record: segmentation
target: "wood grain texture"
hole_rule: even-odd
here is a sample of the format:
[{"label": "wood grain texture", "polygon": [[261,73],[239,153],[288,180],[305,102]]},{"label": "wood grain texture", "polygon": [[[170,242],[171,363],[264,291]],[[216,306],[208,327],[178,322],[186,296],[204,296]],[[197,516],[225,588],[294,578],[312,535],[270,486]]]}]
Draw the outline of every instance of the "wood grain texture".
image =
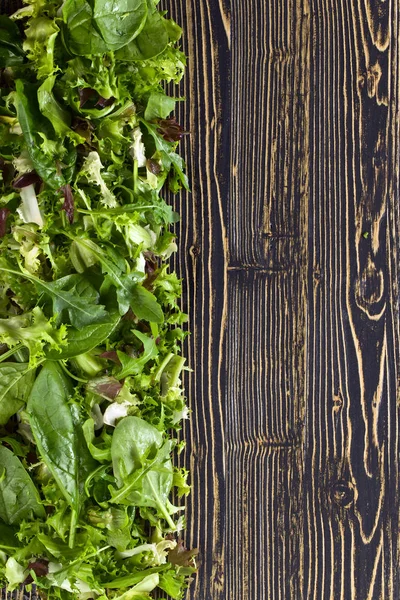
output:
[{"label": "wood grain texture", "polygon": [[399,20],[399,0],[301,0],[168,1],[163,3],[184,28],[184,47],[190,59],[184,92],[188,100],[178,116],[191,133],[185,149],[193,190],[175,201],[181,214],[179,267],[185,279],[185,300],[193,333],[186,349],[193,372],[186,379],[193,414],[185,435],[189,441],[186,460],[192,471],[193,494],[188,503],[187,544],[201,548],[200,572],[187,597],[194,600],[303,599],[378,600],[399,598],[399,298]]}]

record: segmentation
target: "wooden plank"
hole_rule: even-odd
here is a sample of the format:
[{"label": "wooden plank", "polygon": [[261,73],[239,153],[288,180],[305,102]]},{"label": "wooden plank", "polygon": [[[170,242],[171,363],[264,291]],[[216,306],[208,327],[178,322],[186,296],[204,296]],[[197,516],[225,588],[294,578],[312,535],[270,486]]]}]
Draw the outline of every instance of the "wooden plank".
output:
[{"label": "wooden plank", "polygon": [[[187,380],[193,416],[185,434],[189,442],[187,461],[192,472],[193,494],[188,503],[187,546],[201,546],[200,572],[187,597],[201,600],[301,597],[300,567],[302,552],[301,440],[305,405],[304,368],[306,255],[307,237],[302,234],[307,222],[307,182],[308,132],[306,76],[309,68],[309,15],[294,2],[288,2],[283,19],[269,3],[267,7],[247,2],[248,23],[238,2],[228,10],[219,2],[167,4],[185,31],[184,47],[189,57],[189,71],[182,90],[190,102],[179,110],[179,119],[192,133],[186,143],[186,155],[193,188],[190,196],[184,194],[176,200],[176,208],[182,215],[178,264],[184,277],[192,334],[188,346],[189,364],[195,371]],[[248,53],[255,30],[266,53],[254,63],[259,46]],[[254,101],[264,106],[262,113],[254,109]],[[276,136],[275,150],[268,148],[272,137]],[[284,162],[279,160],[279,154],[287,152]],[[280,106],[279,119],[275,119],[276,108]],[[246,85],[239,84],[246,72]],[[295,319],[291,307],[297,306]]]},{"label": "wooden plank", "polygon": [[225,568],[225,481],[225,459],[223,413],[225,376],[222,360],[224,353],[224,333],[226,317],[226,237],[222,216],[223,203],[228,191],[229,168],[223,170],[223,157],[229,153],[229,108],[226,112],[221,109],[229,106],[229,17],[222,2],[184,2],[166,0],[163,5],[184,29],[183,47],[188,57],[188,74],[183,81],[182,92],[188,101],[178,107],[177,118],[191,134],[180,147],[185,154],[191,181],[191,194],[180,194],[174,201],[176,209],[182,217],[177,229],[179,249],[177,265],[185,281],[184,287],[183,308],[189,313],[191,334],[186,351],[189,366],[196,371],[195,375],[186,377],[186,387],[193,415],[183,435],[188,442],[186,465],[190,470],[193,493],[188,499],[186,512],[188,523],[186,542],[188,546],[201,548],[200,570],[188,593],[188,598],[221,599],[225,592],[224,572]]},{"label": "wooden plank", "polygon": [[308,424],[305,442],[305,491],[304,594],[306,598],[374,599],[399,597],[398,576],[398,427],[397,382],[399,337],[396,323],[398,311],[397,285],[392,270],[398,239],[398,168],[395,164],[398,133],[398,34],[399,2],[376,3],[367,1],[356,3],[314,1],[311,35],[315,41],[311,63],[311,104],[310,229],[313,233],[309,246],[308,409]]}]

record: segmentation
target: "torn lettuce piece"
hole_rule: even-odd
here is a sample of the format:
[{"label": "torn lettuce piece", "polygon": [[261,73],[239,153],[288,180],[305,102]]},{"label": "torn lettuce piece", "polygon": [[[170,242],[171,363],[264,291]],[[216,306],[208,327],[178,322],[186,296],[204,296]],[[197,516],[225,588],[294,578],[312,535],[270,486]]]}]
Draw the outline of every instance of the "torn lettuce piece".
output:
[{"label": "torn lettuce piece", "polygon": [[22,202],[20,206],[17,210],[19,215],[24,222],[25,223],[36,223],[39,227],[43,227],[44,223],[39,207],[34,185],[32,184],[20,189],[20,193]]}]

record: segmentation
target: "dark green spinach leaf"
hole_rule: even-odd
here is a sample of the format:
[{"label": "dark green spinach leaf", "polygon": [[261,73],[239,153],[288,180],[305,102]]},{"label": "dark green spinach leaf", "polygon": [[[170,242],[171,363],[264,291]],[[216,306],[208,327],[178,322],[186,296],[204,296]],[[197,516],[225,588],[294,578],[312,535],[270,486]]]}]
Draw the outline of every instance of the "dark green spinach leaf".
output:
[{"label": "dark green spinach leaf", "polygon": [[148,10],[148,15],[144,26],[137,37],[117,52],[117,58],[127,61],[136,61],[149,59],[159,55],[166,47],[169,41],[168,30],[167,32],[166,21],[156,8],[152,0],[147,0]]},{"label": "dark green spinach leaf", "polygon": [[24,59],[25,54],[22,48],[21,37],[18,27],[7,15],[0,15],[0,68],[10,67],[22,64]]},{"label": "dark green spinach leaf", "polygon": [[82,56],[97,55],[103,54],[109,49],[96,28],[95,29],[93,18],[93,11],[90,3],[85,0],[67,0],[63,5],[63,19],[67,26],[68,47],[72,53]]},{"label": "dark green spinach leaf", "polygon": [[7,362],[0,364],[0,424],[3,425],[7,423],[10,417],[16,413],[24,404],[27,400],[33,384],[35,371],[34,369],[29,369],[29,365],[24,363],[11,363]]},{"label": "dark green spinach leaf", "polygon": [[145,24],[147,16],[147,7],[146,0],[94,0],[94,5],[93,18],[109,50],[115,51],[127,44],[137,36],[143,28]]},{"label": "dark green spinach leaf", "polygon": [[28,519],[35,515],[41,518],[45,516],[44,508],[41,504],[38,492],[27,472],[18,458],[9,450],[3,446],[0,446],[0,518],[8,525],[16,524],[20,523],[23,519]]}]

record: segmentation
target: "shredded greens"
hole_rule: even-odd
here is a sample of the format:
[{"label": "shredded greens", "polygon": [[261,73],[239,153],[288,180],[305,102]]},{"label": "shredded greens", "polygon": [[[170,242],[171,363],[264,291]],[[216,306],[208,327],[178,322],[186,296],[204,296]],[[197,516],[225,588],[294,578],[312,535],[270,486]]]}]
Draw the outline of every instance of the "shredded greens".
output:
[{"label": "shredded greens", "polygon": [[187,318],[180,308],[181,282],[167,264],[177,247],[171,227],[178,217],[163,198],[163,191],[189,187],[183,161],[176,151],[184,132],[172,115],[177,99],[165,94],[165,83],[179,83],[185,69],[185,57],[179,47],[180,27],[157,8],[157,0],[29,0],[11,17],[0,15],[0,584],[11,589],[36,584],[43,599],[144,600],[162,594],[181,600],[195,568],[195,551],[185,550],[179,537],[185,521],[179,499],[188,493],[187,472],[173,465],[173,452],[182,449],[175,436],[188,412],[180,378],[185,362],[180,353]]}]

